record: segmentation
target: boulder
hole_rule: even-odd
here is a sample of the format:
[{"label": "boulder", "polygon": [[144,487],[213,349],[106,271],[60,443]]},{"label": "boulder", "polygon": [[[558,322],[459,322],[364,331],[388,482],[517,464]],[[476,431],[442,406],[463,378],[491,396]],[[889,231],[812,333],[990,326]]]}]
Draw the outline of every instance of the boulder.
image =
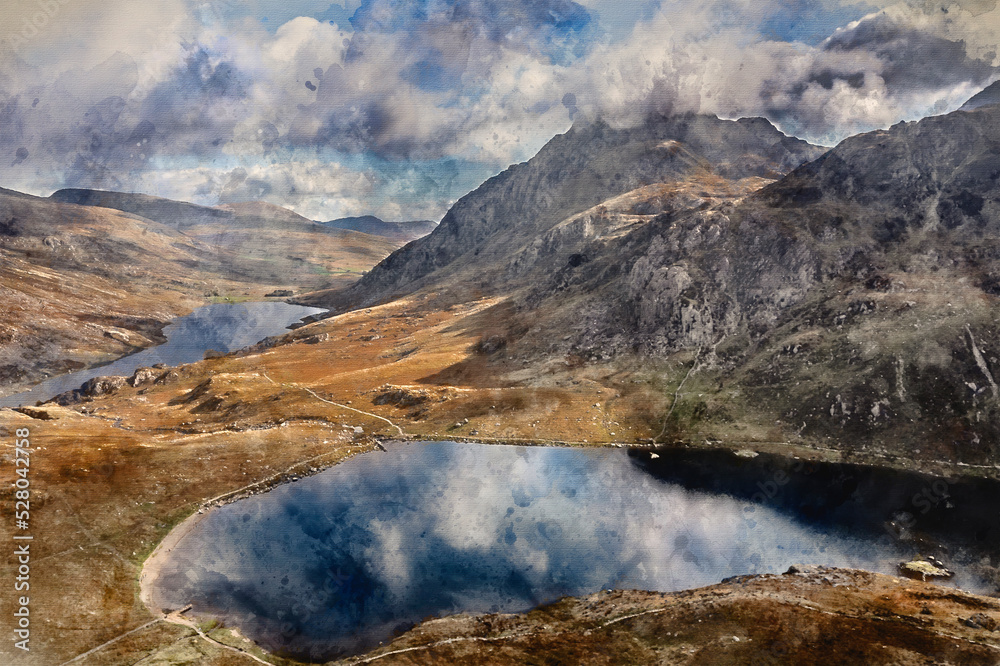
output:
[{"label": "boulder", "polygon": [[130,386],[137,387],[154,382],[159,374],[153,368],[141,367],[136,369],[132,376],[127,381]]},{"label": "boulder", "polygon": [[79,390],[80,394],[85,397],[92,397],[113,394],[126,385],[127,381],[126,377],[122,376],[101,376],[90,379],[81,386]]},{"label": "boulder", "polygon": [[899,563],[898,568],[901,575],[910,578],[924,581],[938,579],[949,579],[953,577],[954,573],[946,568],[938,561],[928,557],[928,560],[916,560]]}]

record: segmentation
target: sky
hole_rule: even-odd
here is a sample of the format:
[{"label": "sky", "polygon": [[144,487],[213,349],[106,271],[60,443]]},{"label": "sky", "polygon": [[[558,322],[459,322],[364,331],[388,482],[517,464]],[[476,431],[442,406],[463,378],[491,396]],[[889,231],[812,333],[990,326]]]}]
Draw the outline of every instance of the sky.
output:
[{"label": "sky", "polygon": [[1000,76],[1000,11],[995,0],[880,2],[843,0],[401,0],[266,0],[4,0],[0,7],[0,186],[43,196],[65,186],[140,192],[208,205],[264,199],[319,221],[371,213],[388,220],[439,219],[455,200],[510,164],[527,160],[550,139],[575,124],[601,119],[616,126],[636,125],[651,116],[697,111],[729,118],[764,115],[786,133],[829,146],[850,135],[954,109]]}]

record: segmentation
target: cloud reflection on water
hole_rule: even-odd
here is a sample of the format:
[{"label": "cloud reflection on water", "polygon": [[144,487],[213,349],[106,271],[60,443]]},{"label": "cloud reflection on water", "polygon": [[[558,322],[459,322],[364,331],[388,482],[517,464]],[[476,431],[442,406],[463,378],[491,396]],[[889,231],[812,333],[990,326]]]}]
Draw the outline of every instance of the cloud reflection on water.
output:
[{"label": "cloud reflection on water", "polygon": [[610,587],[668,591],[711,584],[729,575],[782,571],[793,563],[813,563],[890,572],[902,554],[877,543],[819,531],[763,506],[750,506],[731,497],[694,492],[655,479],[631,464],[624,451],[438,443],[390,445],[388,452],[362,455],[316,476],[212,511],[174,552],[154,587],[161,605],[179,607],[193,601],[196,611],[216,613],[268,648],[302,656],[323,657],[368,647],[423,618],[460,612],[517,611],[566,595],[579,595]]}]

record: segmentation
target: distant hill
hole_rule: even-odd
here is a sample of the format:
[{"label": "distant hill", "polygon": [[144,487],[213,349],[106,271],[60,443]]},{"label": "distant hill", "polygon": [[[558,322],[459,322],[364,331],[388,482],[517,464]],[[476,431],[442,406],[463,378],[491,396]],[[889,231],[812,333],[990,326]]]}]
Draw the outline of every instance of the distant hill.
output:
[{"label": "distant hill", "polygon": [[[179,230],[187,236],[202,241],[217,250],[223,250],[243,259],[254,261],[262,272],[252,275],[250,279],[267,279],[280,285],[281,281],[315,284],[317,276],[329,275],[332,269],[335,284],[353,281],[359,273],[405,242],[401,239],[336,228],[315,222],[283,207],[260,201],[228,204],[210,207],[141,194],[81,189],[64,189],[51,194],[50,200],[92,207],[101,207],[133,214]],[[291,266],[275,271],[279,262],[292,261]],[[318,245],[314,244],[317,236],[325,237]]]},{"label": "distant hill", "polygon": [[317,227],[316,223],[285,208],[265,202],[234,203],[210,207],[143,194],[83,189],[62,189],[53,193],[49,198],[58,202],[113,209],[141,216],[180,229],[205,224],[224,224],[230,227],[253,228],[302,228]]},{"label": "distant hill", "polygon": [[355,231],[402,240],[410,241],[425,236],[433,231],[437,226],[436,222],[426,220],[399,222],[387,222],[375,216],[369,215],[341,218],[321,223],[329,227]]},{"label": "distant hill", "polygon": [[58,190],[48,197],[53,201],[87,206],[109,208],[145,217],[177,228],[214,221],[222,221],[233,217],[231,212],[219,209],[137,193],[128,193],[75,188]]}]

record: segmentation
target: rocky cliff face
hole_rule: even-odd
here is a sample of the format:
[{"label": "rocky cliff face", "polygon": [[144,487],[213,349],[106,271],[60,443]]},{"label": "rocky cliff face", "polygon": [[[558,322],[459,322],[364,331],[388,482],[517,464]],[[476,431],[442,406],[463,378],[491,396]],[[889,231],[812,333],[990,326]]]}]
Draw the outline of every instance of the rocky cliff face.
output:
[{"label": "rocky cliff face", "polygon": [[[497,277],[511,277],[503,271],[512,257],[530,247],[562,221],[599,206],[611,198],[657,184],[676,183],[697,174],[711,174],[731,182],[750,177],[775,178],[824,150],[780,133],[767,120],[756,118],[730,122],[707,116],[688,115],[656,119],[636,129],[615,129],[602,122],[575,128],[549,142],[535,157],[492,178],[454,204],[434,232],[394,253],[349,291],[340,302],[355,305],[381,301],[474,265],[477,274],[494,284]],[[524,256],[515,274],[525,274]]]},{"label": "rocky cliff face", "polygon": [[[627,330],[662,351],[705,344],[723,334],[767,331],[792,306],[804,300],[813,288],[839,278],[864,285],[868,279],[880,284],[877,271],[961,268],[987,292],[996,291],[1000,278],[991,260],[993,241],[1000,229],[1000,106],[899,125],[889,130],[857,136],[740,202],[700,194],[664,211],[651,222],[622,236],[603,250],[592,247],[589,260],[598,262],[576,279],[585,290],[601,290],[602,278],[616,280],[617,322],[628,321]],[[535,289],[540,298],[568,278],[562,274]]]},{"label": "rocky cliff face", "polygon": [[[596,295],[583,306],[571,306],[579,316],[573,351],[589,358],[614,357],[635,350],[663,358],[686,350],[698,354],[692,365],[719,383],[713,398],[701,401],[703,420],[742,418],[778,424],[767,437],[810,439],[838,447],[859,447],[988,465],[1000,455],[997,374],[1000,370],[996,310],[1000,276],[1000,106],[985,106],[850,138],[826,154],[744,199],[668,212],[610,247],[572,289]],[[560,302],[552,281],[535,289],[537,307],[543,310]],[[677,434],[698,426],[697,418],[677,423]]]},{"label": "rocky cliff face", "polygon": [[801,168],[782,181],[762,191],[758,199],[774,208],[800,210],[813,217],[812,228],[816,231],[816,220],[834,224],[840,211],[824,214],[837,206],[850,206],[852,216],[873,224],[872,229],[861,229],[877,243],[892,242],[920,231],[947,233],[947,240],[965,242],[977,239],[997,226],[1000,209],[997,199],[1000,170],[1000,110],[995,104],[967,112],[960,112],[897,125],[887,130],[849,138],[820,159]]},{"label": "rocky cliff face", "polygon": [[1000,103],[1000,80],[992,84],[971,98],[962,106],[960,110],[967,111],[973,110],[982,106]]}]

